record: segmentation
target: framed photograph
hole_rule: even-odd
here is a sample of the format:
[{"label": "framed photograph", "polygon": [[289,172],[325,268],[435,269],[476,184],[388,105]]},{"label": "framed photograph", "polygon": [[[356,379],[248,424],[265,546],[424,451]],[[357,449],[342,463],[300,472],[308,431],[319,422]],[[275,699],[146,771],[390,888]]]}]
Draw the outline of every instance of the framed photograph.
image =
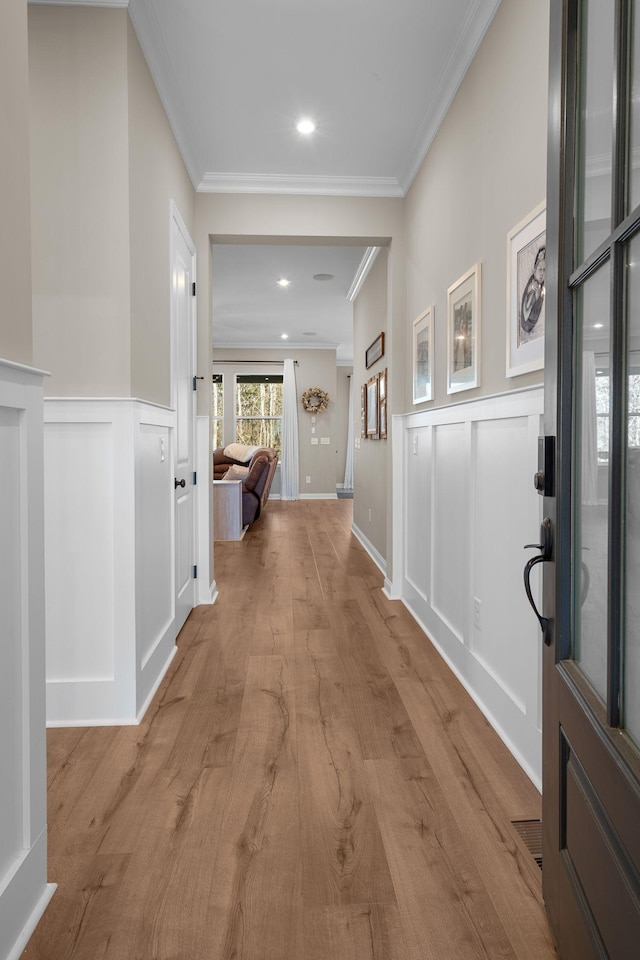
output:
[{"label": "framed photograph", "polygon": [[434,307],[430,305],[413,323],[413,404],[433,400],[432,385]]},{"label": "framed photograph", "polygon": [[368,369],[379,359],[384,355],[384,332],[381,332],[365,352],[365,361],[366,369]]},{"label": "framed photograph", "polygon": [[386,368],[378,374],[378,389],[379,411],[379,439],[387,439],[387,368]]},{"label": "framed photograph", "polygon": [[378,377],[374,376],[366,383],[366,436],[370,439],[379,439],[379,407],[378,384]]},{"label": "framed photograph", "polygon": [[451,394],[477,387],[480,383],[481,308],[481,264],[477,263],[447,289],[447,393]]},{"label": "framed photograph", "polygon": [[366,402],[367,396],[366,385],[362,385],[361,390],[361,438],[366,438]]},{"label": "framed photograph", "polygon": [[544,365],[545,305],[546,256],[546,208],[543,202],[507,234],[507,328],[506,351],[506,376],[511,377],[541,369]]}]

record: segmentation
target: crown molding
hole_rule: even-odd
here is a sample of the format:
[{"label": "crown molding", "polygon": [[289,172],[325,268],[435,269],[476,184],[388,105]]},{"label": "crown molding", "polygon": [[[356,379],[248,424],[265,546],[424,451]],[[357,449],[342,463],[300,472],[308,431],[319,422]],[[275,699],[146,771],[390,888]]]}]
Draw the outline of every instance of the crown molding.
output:
[{"label": "crown molding", "polygon": [[216,173],[205,173],[197,189],[199,193],[270,194],[319,195],[329,196],[400,197],[404,195],[397,179],[392,177],[350,177],[265,174],[250,174]]},{"label": "crown molding", "polygon": [[447,113],[458,89],[500,5],[501,0],[477,0],[469,10],[460,30],[457,41],[427,109],[424,118],[397,178],[404,195],[408,192]]},{"label": "crown molding", "polygon": [[28,0],[28,5],[45,5],[68,6],[82,6],[105,7],[128,8],[130,0]]},{"label": "crown molding", "polygon": [[280,352],[291,350],[336,350],[341,345],[336,342],[318,342],[311,343],[288,340],[285,342],[281,341],[277,344],[273,342],[214,342],[212,347],[213,351],[230,349],[241,350],[272,350]]},{"label": "crown molding", "polygon": [[[203,166],[198,154],[195,138],[186,118],[187,113],[164,37],[154,7],[153,0],[132,0],[128,3],[129,15],[144,56],[165,111],[170,126],[183,159],[193,187],[197,190]],[[170,71],[171,81],[167,83],[160,82]],[[151,42],[145,42],[145,37],[149,38]]]},{"label": "crown molding", "polygon": [[381,248],[377,246],[370,246],[366,250],[362,260],[357,269],[351,286],[347,294],[347,298],[351,303],[355,300],[366,278],[374,263]]}]

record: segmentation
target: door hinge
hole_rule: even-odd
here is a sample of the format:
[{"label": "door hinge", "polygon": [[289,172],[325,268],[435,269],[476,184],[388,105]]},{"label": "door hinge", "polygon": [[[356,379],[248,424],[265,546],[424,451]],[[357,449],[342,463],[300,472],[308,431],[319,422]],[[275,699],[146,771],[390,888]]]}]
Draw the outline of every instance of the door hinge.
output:
[{"label": "door hinge", "polygon": [[193,474],[193,485],[196,485],[197,483],[197,472],[194,471]]},{"label": "door hinge", "polygon": [[192,296],[196,297],[196,283],[194,280],[192,283]]},{"label": "door hinge", "polygon": [[194,565],[193,568],[193,578],[196,579],[198,578],[198,570],[197,565]]}]

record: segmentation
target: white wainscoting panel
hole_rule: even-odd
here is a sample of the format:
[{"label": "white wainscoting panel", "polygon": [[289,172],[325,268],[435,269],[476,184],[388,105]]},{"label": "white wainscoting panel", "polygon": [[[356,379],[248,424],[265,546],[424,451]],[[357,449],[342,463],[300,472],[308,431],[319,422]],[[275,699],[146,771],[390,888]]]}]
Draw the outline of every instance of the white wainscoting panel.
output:
[{"label": "white wainscoting panel", "polygon": [[175,652],[174,604],[173,459],[174,411],[134,399],[70,398],[45,400],[45,444],[47,623],[47,720],[50,725],[130,724],[138,722]]},{"label": "white wainscoting panel", "polygon": [[[114,601],[114,572],[115,486],[123,480],[115,472],[112,422],[60,422],[47,424],[45,431],[46,484],[45,489],[45,526],[47,550],[65,562],[48,565],[46,582],[47,680],[57,683],[80,678],[86,681],[114,681],[115,656]],[[86,643],[69,643],[69,636],[92,638]]]},{"label": "white wainscoting panel", "polygon": [[0,674],[0,939],[0,957],[17,957],[56,888],[46,882],[46,751],[45,738],[44,625],[42,372],[0,360],[0,544],[0,631],[2,655]]},{"label": "white wainscoting panel", "polygon": [[[542,499],[535,493],[532,480],[537,467],[537,437],[542,431],[543,389],[537,388],[394,417],[394,533],[392,582],[386,586],[388,596],[401,598],[535,783],[541,786],[541,636],[524,594],[521,572],[530,553],[523,551],[524,544],[537,541],[542,514]],[[539,591],[539,581],[534,582],[534,594]]]},{"label": "white wainscoting panel", "polygon": [[173,454],[174,416],[171,410],[137,402],[134,409],[135,429],[135,515],[136,541],[135,549],[136,587],[136,657],[137,679],[136,716],[141,717],[176,651],[174,571],[173,508]]},{"label": "white wainscoting panel", "polygon": [[432,477],[431,519],[433,532],[431,537],[432,605],[434,611],[459,642],[464,642],[467,624],[465,615],[468,605],[462,600],[468,596],[468,565],[465,561],[469,543],[470,499],[469,466],[467,425],[463,423],[444,423],[433,426],[431,469]]},{"label": "white wainscoting panel", "polygon": [[431,551],[424,548],[426,544],[431,542],[431,527],[432,513],[430,508],[431,496],[431,450],[432,430],[430,426],[412,428],[407,431],[406,480],[406,507],[405,522],[413,531],[412,536],[406,540],[405,572],[406,579],[424,602],[428,602],[431,591]]}]

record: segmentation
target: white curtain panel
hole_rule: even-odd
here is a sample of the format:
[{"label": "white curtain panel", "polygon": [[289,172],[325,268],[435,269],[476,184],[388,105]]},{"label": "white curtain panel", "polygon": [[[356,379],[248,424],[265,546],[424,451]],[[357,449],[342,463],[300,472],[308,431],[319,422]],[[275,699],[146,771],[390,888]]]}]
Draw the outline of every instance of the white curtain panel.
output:
[{"label": "white curtain panel", "polygon": [[354,404],[353,375],[349,379],[348,421],[347,449],[344,482],[344,489],[349,490],[353,490],[354,482],[354,459],[353,455],[354,437]]},{"label": "white curtain panel", "polygon": [[295,367],[293,359],[284,359],[283,386],[282,447],[281,470],[281,500],[299,500],[299,452],[298,429],[297,394],[295,375]]},{"label": "white curtain panel", "polygon": [[586,351],[583,355],[582,401],[582,435],[581,439],[582,499],[583,505],[598,505],[597,482],[597,466],[598,462],[597,443],[596,386],[596,374],[595,353]]}]

